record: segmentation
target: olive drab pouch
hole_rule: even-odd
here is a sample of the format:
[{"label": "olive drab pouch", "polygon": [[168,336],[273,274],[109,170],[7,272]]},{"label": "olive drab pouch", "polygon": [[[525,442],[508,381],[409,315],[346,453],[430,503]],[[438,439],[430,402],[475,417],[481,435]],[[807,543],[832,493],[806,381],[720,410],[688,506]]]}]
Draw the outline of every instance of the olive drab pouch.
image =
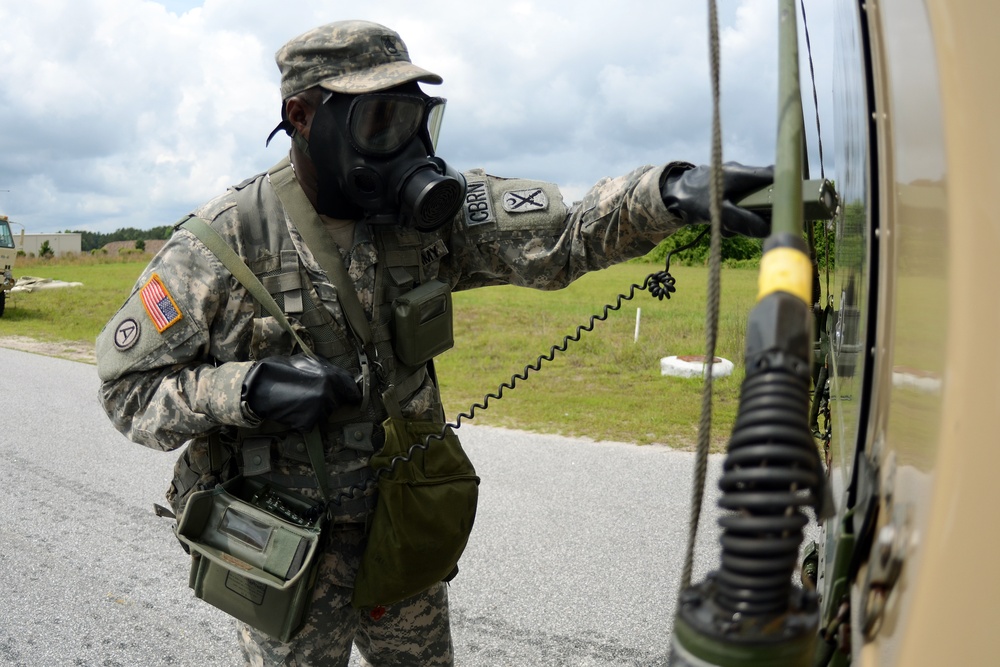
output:
[{"label": "olive drab pouch", "polygon": [[242,477],[238,477],[212,489],[192,493],[178,522],[177,536],[190,550],[192,561],[189,584],[197,597],[278,640],[286,643],[301,627],[314,586],[322,549],[321,537],[324,514],[319,503],[273,485]]},{"label": "olive drab pouch", "polygon": [[440,423],[414,421],[401,418],[389,418],[384,423],[386,438],[382,451],[371,459],[370,466],[375,469],[390,467],[393,458],[407,453],[413,444],[424,443],[430,435],[440,436],[444,430],[444,440],[430,437],[426,450],[415,449],[409,462],[400,461],[393,470],[383,473],[378,480],[378,503],[372,518],[367,545],[355,583],[352,605],[357,608],[392,604],[412,596],[447,578],[453,573],[469,539],[477,509],[479,477],[454,432]]},{"label": "olive drab pouch", "polygon": [[419,366],[454,346],[451,292],[447,284],[437,280],[431,280],[396,298],[393,304],[393,329],[396,355],[408,366]]}]

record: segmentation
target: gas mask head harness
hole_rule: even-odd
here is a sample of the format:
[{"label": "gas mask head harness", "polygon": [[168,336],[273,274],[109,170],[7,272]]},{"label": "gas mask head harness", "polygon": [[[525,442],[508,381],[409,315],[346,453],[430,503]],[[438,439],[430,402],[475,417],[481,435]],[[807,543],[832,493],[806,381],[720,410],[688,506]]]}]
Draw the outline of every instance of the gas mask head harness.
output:
[{"label": "gas mask head harness", "polygon": [[445,99],[423,95],[415,82],[383,91],[353,95],[323,91],[322,102],[315,109],[306,147],[299,136],[300,147],[305,148],[317,171],[318,187],[317,207],[320,213],[340,218],[364,218],[371,224],[392,224],[413,227],[423,232],[437,229],[452,220],[462,205],[466,189],[465,177],[434,155],[445,104]]}]

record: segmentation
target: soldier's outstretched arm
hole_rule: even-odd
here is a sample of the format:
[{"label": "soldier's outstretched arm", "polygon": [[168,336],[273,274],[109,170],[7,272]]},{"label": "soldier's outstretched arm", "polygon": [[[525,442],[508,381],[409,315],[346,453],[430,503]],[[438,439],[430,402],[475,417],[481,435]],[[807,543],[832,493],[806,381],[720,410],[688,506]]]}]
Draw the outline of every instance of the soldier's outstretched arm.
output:
[{"label": "soldier's outstretched arm", "polygon": [[499,178],[475,169],[466,173],[468,188],[464,206],[452,230],[450,242],[451,254],[442,264],[443,273],[450,278],[454,289],[465,289],[487,285],[512,284],[542,289],[560,289],[586,273],[647,253],[661,240],[678,229],[683,221],[668,211],[660,194],[660,179],[668,165],[660,168],[645,166],[617,178],[606,178],[594,185],[579,202],[567,205],[558,186],[541,181]]},{"label": "soldier's outstretched arm", "polygon": [[[497,178],[477,169],[466,173],[468,188],[465,202],[451,233],[451,255],[442,262],[443,271],[456,290],[507,283],[543,289],[560,289],[589,271],[603,268],[645,254],[685,224],[707,223],[708,169],[685,162],[674,162],[658,167],[642,166],[623,176],[603,179],[593,186],[580,201],[568,207],[556,185],[539,181]],[[747,224],[747,217],[757,217],[732,205],[747,188],[751,191],[769,184],[773,172],[768,168],[745,167],[727,163],[723,172],[726,202],[723,222],[733,221],[727,232],[760,235],[759,225]]]}]

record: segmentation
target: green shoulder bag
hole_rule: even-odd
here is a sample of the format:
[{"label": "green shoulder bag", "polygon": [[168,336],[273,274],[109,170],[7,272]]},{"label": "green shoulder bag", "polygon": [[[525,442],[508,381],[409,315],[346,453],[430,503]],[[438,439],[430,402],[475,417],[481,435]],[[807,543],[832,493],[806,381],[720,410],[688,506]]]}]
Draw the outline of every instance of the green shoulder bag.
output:
[{"label": "green shoulder bag", "polygon": [[[373,469],[389,468],[378,477],[378,503],[372,518],[368,542],[355,583],[352,605],[359,608],[393,604],[416,594],[454,575],[472,529],[477,507],[479,477],[452,429],[436,422],[421,422],[392,416],[384,422],[386,438],[382,451],[371,459]],[[392,469],[393,457],[406,455],[411,446],[428,440],[428,449],[415,449],[409,462],[401,461]],[[443,441],[431,436],[440,436],[444,429]]]}]

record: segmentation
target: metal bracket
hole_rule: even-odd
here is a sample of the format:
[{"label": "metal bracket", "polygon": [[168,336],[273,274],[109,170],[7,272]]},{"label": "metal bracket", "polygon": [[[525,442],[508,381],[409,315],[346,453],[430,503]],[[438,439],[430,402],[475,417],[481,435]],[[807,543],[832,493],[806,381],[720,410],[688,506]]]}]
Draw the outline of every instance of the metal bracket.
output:
[{"label": "metal bracket", "polygon": [[[807,221],[822,220],[826,221],[834,219],[839,203],[839,197],[831,181],[823,179],[803,180],[802,187],[803,219]],[[743,198],[737,205],[750,210],[765,217],[770,217],[776,188],[772,185],[761,189]]]},{"label": "metal bracket", "polygon": [[880,528],[872,549],[872,556],[868,563],[868,571],[865,576],[865,584],[861,592],[862,605],[861,612],[861,627],[866,638],[872,639],[880,627],[888,598],[899,577],[905,563],[911,535],[910,522],[911,508],[908,503],[893,509],[891,521]]}]

